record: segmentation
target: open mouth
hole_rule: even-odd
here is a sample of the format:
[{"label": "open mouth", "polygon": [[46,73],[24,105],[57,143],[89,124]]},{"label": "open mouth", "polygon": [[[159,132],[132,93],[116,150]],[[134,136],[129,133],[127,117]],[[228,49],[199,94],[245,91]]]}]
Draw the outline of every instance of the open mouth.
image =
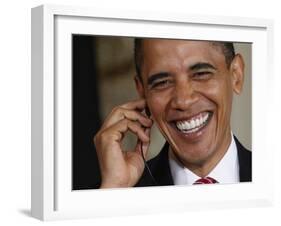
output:
[{"label": "open mouth", "polygon": [[202,112],[188,119],[189,120],[177,121],[176,120],[175,125],[178,130],[183,133],[188,134],[194,133],[202,129],[207,125],[210,120],[213,113],[208,111],[204,112]]}]

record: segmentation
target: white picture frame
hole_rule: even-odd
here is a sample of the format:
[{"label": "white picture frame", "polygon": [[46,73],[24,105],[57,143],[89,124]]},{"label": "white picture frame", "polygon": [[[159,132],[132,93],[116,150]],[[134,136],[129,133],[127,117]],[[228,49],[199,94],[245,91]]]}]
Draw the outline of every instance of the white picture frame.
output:
[{"label": "white picture frame", "polygon": [[[169,13],[138,12],[94,9],[90,8],[50,5],[44,5],[32,9],[32,187],[32,193],[31,210],[32,216],[42,220],[49,220],[94,217],[181,211],[201,209],[220,208],[249,207],[271,205],[273,201],[273,186],[272,181],[268,176],[272,170],[274,147],[271,147],[270,125],[266,123],[260,124],[260,122],[268,122],[272,109],[270,99],[273,83],[272,63],[273,24],[270,20],[260,19],[173,14]],[[70,123],[71,85],[71,45],[70,38],[72,33],[99,35],[111,35],[194,39],[203,40],[218,40],[244,42],[249,42],[253,44],[252,53],[252,71],[253,77],[252,100],[252,138],[253,160],[253,181],[249,183],[209,186],[174,186],[77,191],[71,191],[71,148],[70,135],[71,127]]]}]

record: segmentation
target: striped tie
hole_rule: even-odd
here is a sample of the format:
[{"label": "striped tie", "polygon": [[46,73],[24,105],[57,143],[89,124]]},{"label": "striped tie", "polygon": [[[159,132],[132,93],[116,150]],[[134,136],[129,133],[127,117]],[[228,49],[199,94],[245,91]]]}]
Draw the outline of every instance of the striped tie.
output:
[{"label": "striped tie", "polygon": [[210,177],[204,177],[206,178],[201,178],[197,180],[193,183],[193,185],[202,184],[212,184],[217,183],[219,182],[214,179]]}]

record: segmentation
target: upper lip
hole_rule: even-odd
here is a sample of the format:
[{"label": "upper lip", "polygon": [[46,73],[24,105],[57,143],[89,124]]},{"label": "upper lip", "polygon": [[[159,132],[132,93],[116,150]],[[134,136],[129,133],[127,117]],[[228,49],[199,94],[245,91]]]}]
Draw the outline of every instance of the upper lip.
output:
[{"label": "upper lip", "polygon": [[193,113],[188,115],[184,115],[171,117],[172,118],[168,121],[171,122],[186,121],[187,121],[193,118],[194,117],[195,117],[201,113],[208,112],[208,113],[212,113],[212,111],[208,110],[204,110],[196,113]]}]

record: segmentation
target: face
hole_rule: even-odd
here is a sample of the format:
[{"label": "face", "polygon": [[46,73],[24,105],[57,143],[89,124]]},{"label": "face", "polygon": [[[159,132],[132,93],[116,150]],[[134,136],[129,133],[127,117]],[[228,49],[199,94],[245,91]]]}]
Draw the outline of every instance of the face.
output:
[{"label": "face", "polygon": [[243,82],[243,61],[240,55],[236,55],[229,68],[226,64],[225,57],[220,46],[212,44],[212,42],[150,39],[145,39],[142,44],[143,60],[141,68],[142,72],[141,76],[143,81],[137,80],[137,87],[139,94],[145,98],[153,119],[166,139],[171,145],[173,152],[182,163],[190,168],[206,164],[216,164],[224,154],[230,144],[231,138],[230,120],[233,92],[240,93]]}]

